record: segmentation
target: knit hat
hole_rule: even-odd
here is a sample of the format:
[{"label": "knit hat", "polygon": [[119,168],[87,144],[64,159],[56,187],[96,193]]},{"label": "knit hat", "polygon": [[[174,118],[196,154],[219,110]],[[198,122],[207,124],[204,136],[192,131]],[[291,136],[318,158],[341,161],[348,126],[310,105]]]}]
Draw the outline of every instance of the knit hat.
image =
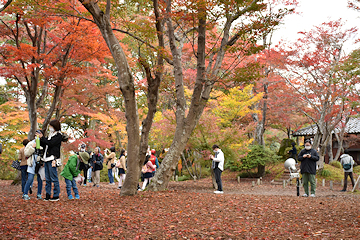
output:
[{"label": "knit hat", "polygon": [[84,163],[87,164],[88,164],[88,161],[90,157],[88,153],[86,152],[79,152],[79,155]]}]

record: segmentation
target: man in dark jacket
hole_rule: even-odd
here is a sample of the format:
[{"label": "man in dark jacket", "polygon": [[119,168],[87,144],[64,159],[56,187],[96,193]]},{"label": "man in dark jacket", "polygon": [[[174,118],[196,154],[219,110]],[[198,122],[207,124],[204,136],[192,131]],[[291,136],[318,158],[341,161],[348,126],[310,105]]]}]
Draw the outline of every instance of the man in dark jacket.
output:
[{"label": "man in dark jacket", "polygon": [[305,149],[301,150],[298,156],[298,159],[301,163],[301,167],[302,180],[305,193],[303,196],[308,198],[309,194],[309,183],[310,181],[311,189],[311,197],[315,197],[316,183],[315,174],[316,176],[316,163],[319,159],[319,156],[316,150],[312,148],[311,141],[306,139],[305,144]]}]

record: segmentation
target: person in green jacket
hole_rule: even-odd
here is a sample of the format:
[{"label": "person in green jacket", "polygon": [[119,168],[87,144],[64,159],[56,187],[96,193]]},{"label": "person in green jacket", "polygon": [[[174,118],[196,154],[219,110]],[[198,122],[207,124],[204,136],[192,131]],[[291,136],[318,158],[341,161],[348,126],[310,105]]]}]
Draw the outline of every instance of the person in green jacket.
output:
[{"label": "person in green jacket", "polygon": [[74,198],[71,193],[71,187],[73,190],[75,195],[75,199],[79,199],[80,198],[77,186],[76,187],[76,182],[74,178],[78,176],[80,173],[79,167],[80,161],[84,162],[88,162],[88,161],[90,157],[88,153],[86,152],[81,152],[77,155],[72,155],[69,159],[60,175],[64,177],[65,178],[66,188],[69,201],[70,200],[74,199]]}]

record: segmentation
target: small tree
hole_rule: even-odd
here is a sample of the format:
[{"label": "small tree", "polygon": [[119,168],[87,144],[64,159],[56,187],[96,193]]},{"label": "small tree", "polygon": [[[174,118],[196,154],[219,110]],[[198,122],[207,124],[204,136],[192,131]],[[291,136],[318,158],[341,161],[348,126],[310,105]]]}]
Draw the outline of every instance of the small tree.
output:
[{"label": "small tree", "polygon": [[281,157],[277,155],[272,151],[262,145],[253,145],[250,147],[251,151],[247,154],[248,155],[240,160],[241,164],[238,169],[240,171],[244,171],[248,172],[250,176],[256,177],[260,177],[264,176],[265,172],[254,174],[254,175],[250,173],[250,170],[256,169],[259,165],[264,167],[267,165],[276,163],[280,161]]}]

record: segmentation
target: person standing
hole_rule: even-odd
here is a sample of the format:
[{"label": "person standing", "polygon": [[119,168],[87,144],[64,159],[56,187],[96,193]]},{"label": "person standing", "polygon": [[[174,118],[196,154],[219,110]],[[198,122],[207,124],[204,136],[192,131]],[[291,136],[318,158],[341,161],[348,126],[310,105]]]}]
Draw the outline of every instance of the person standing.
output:
[{"label": "person standing", "polygon": [[[21,181],[22,193],[24,196],[25,183],[26,185],[27,177],[28,177],[27,170],[27,159],[24,152],[26,145],[30,142],[28,139],[24,139],[22,142],[23,146],[19,151],[19,155],[18,158],[20,162],[21,174]],[[30,193],[32,193],[31,189],[30,188]]]},{"label": "person standing", "polygon": [[292,149],[288,152],[290,154],[290,158],[292,158],[296,160],[297,162],[297,150],[295,146],[296,146],[295,142],[292,142],[291,145],[292,145]]},{"label": "person standing", "polygon": [[298,156],[298,159],[301,163],[300,170],[301,168],[302,179],[304,190],[305,192],[304,197],[308,197],[309,195],[309,182],[311,186],[311,192],[310,196],[315,198],[316,185],[316,181],[315,177],[316,173],[316,163],[319,159],[319,156],[316,150],[312,148],[311,140],[307,139],[309,140],[305,140],[305,149],[301,150]]},{"label": "person standing", "polygon": [[100,152],[100,148],[98,147],[97,146],[94,150],[94,154],[93,152],[91,159],[92,177],[93,186],[99,187],[100,181],[100,170],[104,169],[103,168],[103,160],[104,160],[103,156]]},{"label": "person standing", "polygon": [[213,193],[218,194],[222,194],[223,192],[221,177],[222,172],[224,169],[224,155],[219,146],[215,144],[215,145],[212,146],[213,152],[214,150],[214,155],[210,155],[210,159],[212,160],[212,168],[214,171],[216,181],[218,189]]},{"label": "person standing", "polygon": [[80,162],[88,162],[89,158],[90,158],[88,153],[86,152],[79,152],[79,154],[70,156],[70,157],[63,170],[63,171],[59,174],[65,178],[66,188],[67,193],[68,197],[69,200],[73,200],[74,198],[71,192],[72,188],[75,195],[75,199],[79,199],[80,198],[77,186],[76,185],[75,177],[77,177],[80,173],[81,172],[79,168]]},{"label": "person standing", "polygon": [[121,154],[116,166],[118,169],[119,180],[119,184],[118,188],[121,189],[124,181],[125,181],[127,167],[126,169],[126,150],[122,149],[121,152]]},{"label": "person standing", "polygon": [[[89,168],[90,168],[88,160],[86,161],[84,161],[81,157],[80,160],[79,170],[84,172],[84,177],[83,186],[86,186],[88,179]],[[79,146],[79,152],[86,152],[86,145],[87,144],[83,143]],[[90,172],[90,177],[91,175],[91,170]],[[89,156],[89,153],[88,154]]]},{"label": "person standing", "polygon": [[[35,133],[40,137],[40,144],[44,150],[44,162],[46,183],[45,187],[46,193],[45,201],[59,201],[60,188],[58,176],[57,168],[61,163],[60,154],[60,150],[62,141],[61,126],[60,122],[55,119],[50,121],[48,129],[49,129],[49,134],[47,138],[40,132]],[[54,197],[50,198],[51,194],[52,184],[54,185],[53,192],[53,196]]]},{"label": "person standing", "polygon": [[36,143],[34,139],[28,143],[25,148],[24,153],[27,158],[27,173],[28,175],[24,190],[23,199],[26,200],[30,200],[30,196],[29,198],[28,193],[29,192],[33,183],[34,178],[35,174],[37,174],[38,189],[37,194],[37,199],[42,199],[41,195],[42,191],[42,180],[38,172],[36,173],[36,168],[38,164],[40,164],[41,163],[36,161],[38,157],[38,153],[35,152]]},{"label": "person standing", "polygon": [[152,164],[152,162],[150,160],[151,155],[147,155],[145,159],[144,164],[142,170],[142,171],[144,175],[144,181],[141,189],[142,191],[145,190],[146,186],[150,183],[151,179],[153,176],[153,171],[155,170],[156,166],[157,165]]},{"label": "person standing", "polygon": [[152,173],[154,177],[157,168],[159,168],[159,164],[158,159],[155,155],[156,154],[156,150],[154,149],[152,149],[150,153],[151,154],[150,157],[149,162],[150,160],[152,164],[156,166],[156,167],[153,171]]},{"label": "person standing", "polygon": [[114,182],[113,169],[115,165],[114,164],[116,158],[115,147],[111,147],[109,151],[109,149],[105,149],[104,153],[105,155],[105,159],[108,171],[109,184],[112,185],[116,184]]},{"label": "person standing", "polygon": [[345,153],[340,156],[340,162],[343,167],[344,173],[344,186],[342,190],[340,191],[345,192],[347,188],[347,179],[349,175],[353,188],[355,184],[353,176],[353,168],[355,161],[354,163],[353,157],[349,155],[349,151],[347,149],[343,151]]}]

